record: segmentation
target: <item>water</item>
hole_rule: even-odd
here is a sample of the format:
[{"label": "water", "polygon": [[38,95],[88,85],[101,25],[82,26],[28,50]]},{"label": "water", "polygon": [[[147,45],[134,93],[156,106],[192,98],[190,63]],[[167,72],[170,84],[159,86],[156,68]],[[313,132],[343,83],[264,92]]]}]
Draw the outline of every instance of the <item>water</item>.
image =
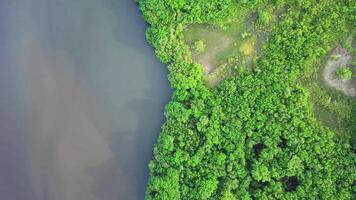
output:
[{"label": "water", "polygon": [[166,76],[166,67],[157,61],[153,51],[144,38],[144,32],[147,27],[134,0],[1,0],[0,5],[0,199],[13,200],[132,200],[143,199],[148,175],[148,163],[151,158],[153,147],[164,119],[163,114],[164,106],[169,100],[171,93]]}]

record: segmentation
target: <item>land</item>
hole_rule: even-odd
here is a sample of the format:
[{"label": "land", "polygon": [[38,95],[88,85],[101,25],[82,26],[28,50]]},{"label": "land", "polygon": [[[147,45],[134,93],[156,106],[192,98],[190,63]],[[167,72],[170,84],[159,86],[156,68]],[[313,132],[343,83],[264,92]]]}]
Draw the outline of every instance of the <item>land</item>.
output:
[{"label": "land", "polygon": [[[254,23],[256,19],[256,13],[251,12],[238,16],[231,22],[223,26],[212,25],[208,24],[192,24],[187,26],[184,31],[185,41],[188,45],[192,54],[193,61],[201,65],[204,70],[204,82],[209,87],[215,87],[224,80],[238,75],[242,70],[253,71],[253,60],[261,56],[261,52],[262,46],[269,32],[269,27],[276,23],[277,20],[257,27]],[[325,58],[321,58],[322,63],[315,64],[314,68],[315,69],[302,75],[308,78],[303,78],[299,82],[306,87],[311,94],[311,99],[315,116],[322,124],[332,129],[339,135],[343,137],[356,137],[350,127],[350,120],[352,107],[355,101],[356,93],[356,78],[354,77],[349,80],[340,80],[336,75],[337,69],[346,66],[352,66],[352,56],[346,49],[341,46],[342,40],[335,47]],[[194,41],[203,41],[206,46],[204,52],[198,53],[194,48]],[[276,19],[283,15],[283,10],[279,9],[270,13]],[[350,42],[349,48],[354,53],[352,46],[352,37],[347,37],[344,42]]]},{"label": "land", "polygon": [[[351,47],[355,44],[351,37],[346,34],[345,38],[338,41],[330,49],[327,55],[319,58],[314,64],[310,71],[305,73],[297,82],[305,87],[310,94],[309,99],[313,106],[313,112],[318,122],[334,131],[338,137],[343,139],[347,138],[351,140],[351,144],[355,149],[356,141],[356,133],[355,128],[353,128],[354,121],[356,96],[356,80],[354,76],[349,80],[342,80],[337,77],[336,74],[337,69],[347,66],[351,69],[355,71],[355,69],[352,61],[355,56],[355,50]],[[348,47],[347,49],[343,47]]]},{"label": "land", "polygon": [[[344,1],[247,1],[238,2],[227,0],[162,2],[157,0],[141,0],[140,5],[146,19],[151,26],[146,36],[156,50],[158,58],[168,65],[170,83],[175,92],[165,111],[166,121],[162,127],[162,131],[154,149],[154,155],[150,164],[150,179],[147,187],[146,198],[150,199],[221,199],[225,200],[244,199],[351,199],[356,178],[356,157],[353,136],[356,131],[356,106],[353,91],[353,77],[348,77],[344,80],[335,80],[335,70],[346,65],[353,66],[351,59],[354,55],[353,41],[349,39],[355,36],[353,15],[355,8],[352,3]],[[342,48],[347,49],[348,55]]]},{"label": "land", "polygon": [[333,88],[342,92],[347,96],[352,97],[356,97],[356,79],[352,78],[349,80],[340,80],[336,75],[336,70],[345,66],[348,66],[352,64],[352,58],[345,48],[339,47],[337,47],[332,53],[327,62],[325,67],[323,71],[323,77],[327,85]]},{"label": "land", "polygon": [[[204,79],[206,84],[211,87],[218,85],[223,80],[229,78],[237,74],[239,69],[243,68],[247,69],[251,68],[253,57],[257,56],[257,50],[260,50],[261,46],[257,47],[257,43],[262,43],[263,37],[259,37],[259,33],[256,29],[255,31],[251,20],[247,20],[252,16],[246,15],[240,16],[232,22],[225,25],[223,27],[215,25],[203,24],[193,24],[186,27],[184,34],[186,43],[189,45],[192,53],[193,60],[201,65],[204,69]],[[206,42],[206,50],[202,53],[197,53],[193,47],[194,42],[200,40]]]}]

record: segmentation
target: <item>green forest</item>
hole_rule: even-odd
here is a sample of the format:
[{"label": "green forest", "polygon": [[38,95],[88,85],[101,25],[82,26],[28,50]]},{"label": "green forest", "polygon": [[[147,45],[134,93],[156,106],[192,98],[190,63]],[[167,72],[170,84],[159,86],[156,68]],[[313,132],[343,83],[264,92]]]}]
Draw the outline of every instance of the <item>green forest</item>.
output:
[{"label": "green forest", "polygon": [[[162,126],[160,135],[154,147],[154,155],[149,165],[150,175],[146,190],[146,200],[195,200],[215,199],[219,200],[250,199],[326,199],[339,200],[356,198],[356,158],[355,154],[356,114],[356,103],[354,94],[355,84],[355,62],[351,61],[355,54],[356,1],[351,0],[137,0],[144,18],[149,25],[146,35],[147,40],[154,47],[157,57],[168,66],[168,78],[174,92],[171,100],[165,108],[165,122]],[[329,87],[321,77],[324,73],[326,78],[329,74],[333,78]],[[336,71],[328,72],[334,66],[340,67]]]}]

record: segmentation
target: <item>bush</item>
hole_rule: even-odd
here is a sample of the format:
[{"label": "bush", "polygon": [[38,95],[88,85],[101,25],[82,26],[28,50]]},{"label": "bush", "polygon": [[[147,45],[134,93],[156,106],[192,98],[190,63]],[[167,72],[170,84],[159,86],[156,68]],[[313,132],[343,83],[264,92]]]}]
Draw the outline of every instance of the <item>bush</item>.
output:
[{"label": "bush", "polygon": [[262,24],[260,25],[265,25],[269,23],[270,21],[270,19],[271,17],[269,13],[265,11],[261,11],[260,13],[259,11],[258,18],[258,23]]},{"label": "bush", "polygon": [[199,40],[194,43],[194,48],[197,53],[203,53],[205,50],[205,42],[204,44],[203,40]]},{"label": "bush", "polygon": [[350,80],[352,77],[352,70],[349,68],[347,67],[343,67],[336,70],[336,75],[339,79],[344,80]]}]

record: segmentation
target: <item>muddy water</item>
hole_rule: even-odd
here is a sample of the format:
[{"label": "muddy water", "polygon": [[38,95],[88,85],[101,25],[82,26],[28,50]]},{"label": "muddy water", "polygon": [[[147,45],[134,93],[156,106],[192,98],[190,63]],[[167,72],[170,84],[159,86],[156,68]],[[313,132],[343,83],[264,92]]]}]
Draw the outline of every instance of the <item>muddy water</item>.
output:
[{"label": "muddy water", "polygon": [[155,59],[154,53],[145,40],[144,32],[147,27],[142,18],[134,0],[5,0],[0,2],[0,164],[0,199],[15,200],[128,200],[143,199],[148,175],[147,165],[152,155],[152,148],[164,119],[163,110],[165,103],[169,100],[171,92],[166,77],[166,68]]}]

